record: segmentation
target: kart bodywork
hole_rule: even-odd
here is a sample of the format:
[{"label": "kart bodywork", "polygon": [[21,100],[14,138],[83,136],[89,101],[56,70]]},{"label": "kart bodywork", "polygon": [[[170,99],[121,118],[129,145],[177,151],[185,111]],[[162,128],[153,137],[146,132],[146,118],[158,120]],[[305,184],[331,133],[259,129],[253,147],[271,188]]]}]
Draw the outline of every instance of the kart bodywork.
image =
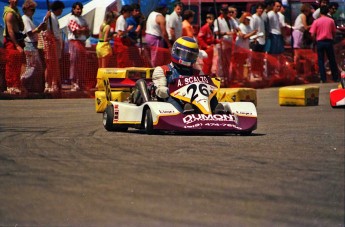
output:
[{"label": "kart bodywork", "polygon": [[330,92],[330,104],[332,107],[333,108],[344,108],[345,106],[345,89],[341,86],[343,85],[339,84],[337,89],[331,89]]},{"label": "kart bodywork", "polygon": [[[125,131],[130,127],[143,130],[149,134],[165,131],[200,132],[234,133],[246,135],[251,134],[257,127],[257,113],[255,105],[251,102],[221,102],[225,110],[220,113],[216,113],[211,108],[210,104],[211,100],[216,94],[220,84],[206,76],[194,76],[192,77],[181,77],[169,86],[170,96],[187,103],[191,104],[196,111],[188,114],[181,113],[173,104],[156,100],[151,97],[142,103],[130,102],[108,101],[108,104],[103,114],[103,124],[106,130],[111,131]],[[107,96],[111,93],[109,83],[105,88]]]}]

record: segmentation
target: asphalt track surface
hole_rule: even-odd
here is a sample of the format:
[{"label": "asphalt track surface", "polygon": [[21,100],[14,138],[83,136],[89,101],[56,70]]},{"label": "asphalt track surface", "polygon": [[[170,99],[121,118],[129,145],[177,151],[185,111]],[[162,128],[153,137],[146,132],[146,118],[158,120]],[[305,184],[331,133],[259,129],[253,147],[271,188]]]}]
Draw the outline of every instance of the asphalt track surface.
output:
[{"label": "asphalt track surface", "polygon": [[337,84],[320,84],[320,101],[318,106],[304,107],[282,107],[278,105],[278,88],[257,90],[258,102],[258,128],[252,136],[224,135],[147,135],[134,130],[125,133],[107,132],[102,125],[101,114],[95,114],[93,99],[56,99],[0,100],[0,226],[213,226],[344,226],[344,127],[345,109],[332,109],[329,104],[329,90]]}]

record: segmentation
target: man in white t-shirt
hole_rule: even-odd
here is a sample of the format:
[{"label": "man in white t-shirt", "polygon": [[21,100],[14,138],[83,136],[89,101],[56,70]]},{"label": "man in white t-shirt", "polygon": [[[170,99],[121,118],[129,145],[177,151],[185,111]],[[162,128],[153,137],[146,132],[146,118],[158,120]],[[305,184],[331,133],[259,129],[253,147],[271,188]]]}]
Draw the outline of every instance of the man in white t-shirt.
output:
[{"label": "man in white t-shirt", "polygon": [[220,38],[230,38],[231,35],[232,37],[233,32],[231,32],[230,27],[228,23],[228,12],[227,8],[223,8],[220,10],[220,14],[218,17],[214,22],[214,33]]},{"label": "man in white t-shirt", "polygon": [[114,41],[114,47],[113,51],[114,53],[117,57],[117,67],[121,68],[126,67],[132,66],[130,62],[130,58],[128,50],[128,47],[132,45],[132,43],[128,35],[129,30],[128,25],[126,19],[130,17],[133,10],[133,8],[129,5],[124,5],[121,9],[120,13],[122,14],[117,18],[116,23],[115,32],[117,33],[116,37]]},{"label": "man in white t-shirt", "polygon": [[181,14],[183,10],[183,4],[180,2],[176,2],[174,5],[174,10],[171,14],[166,16],[166,26],[170,44],[172,44],[176,41],[175,40],[182,36],[182,18]]},{"label": "man in white t-shirt", "polygon": [[280,54],[284,52],[284,40],[282,34],[282,29],[283,25],[278,13],[281,9],[282,3],[278,0],[274,0],[273,10],[269,11],[267,14],[268,23],[269,27],[268,26],[269,37],[271,44],[268,53],[273,54]]},{"label": "man in white t-shirt", "polygon": [[265,43],[265,39],[266,39],[264,35],[265,33],[265,23],[264,19],[262,15],[264,11],[265,8],[263,3],[259,3],[256,7],[256,13],[253,15],[251,21],[250,19],[250,23],[252,30],[257,30],[257,34],[262,34],[262,35],[257,38],[256,39],[256,40],[252,42],[251,47],[252,50],[255,51],[260,52],[264,52]]}]

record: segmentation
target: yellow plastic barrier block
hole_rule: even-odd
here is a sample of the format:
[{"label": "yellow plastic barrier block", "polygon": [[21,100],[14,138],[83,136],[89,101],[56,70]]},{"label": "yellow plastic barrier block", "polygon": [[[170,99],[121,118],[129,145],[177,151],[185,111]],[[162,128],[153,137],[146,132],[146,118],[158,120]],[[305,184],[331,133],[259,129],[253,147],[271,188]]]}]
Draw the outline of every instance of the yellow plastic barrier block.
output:
[{"label": "yellow plastic barrier block", "polygon": [[305,85],[301,86],[293,86],[281,87],[279,90],[279,105],[284,106],[314,106],[318,105],[319,99],[319,86]]},{"label": "yellow plastic barrier block", "polygon": [[257,98],[256,89],[250,88],[220,88],[217,94],[217,98],[219,102],[252,102],[256,107],[257,103]]},{"label": "yellow plastic barrier block", "polygon": [[[96,91],[95,94],[95,108],[97,113],[103,113],[107,105],[106,93],[103,91]],[[112,91],[111,94],[111,101],[120,101],[120,102],[124,101],[129,97],[130,93],[131,92],[121,91]]]}]

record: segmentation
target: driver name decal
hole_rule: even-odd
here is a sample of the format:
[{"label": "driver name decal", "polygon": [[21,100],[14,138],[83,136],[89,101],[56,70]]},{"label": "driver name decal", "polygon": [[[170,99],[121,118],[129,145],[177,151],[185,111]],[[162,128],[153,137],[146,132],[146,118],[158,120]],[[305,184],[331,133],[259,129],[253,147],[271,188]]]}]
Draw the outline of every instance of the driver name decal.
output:
[{"label": "driver name decal", "polygon": [[177,87],[181,87],[189,84],[195,83],[199,83],[202,82],[200,83],[210,84],[209,78],[205,76],[201,76],[197,77],[196,76],[194,77],[186,77],[178,79],[178,82]]}]

